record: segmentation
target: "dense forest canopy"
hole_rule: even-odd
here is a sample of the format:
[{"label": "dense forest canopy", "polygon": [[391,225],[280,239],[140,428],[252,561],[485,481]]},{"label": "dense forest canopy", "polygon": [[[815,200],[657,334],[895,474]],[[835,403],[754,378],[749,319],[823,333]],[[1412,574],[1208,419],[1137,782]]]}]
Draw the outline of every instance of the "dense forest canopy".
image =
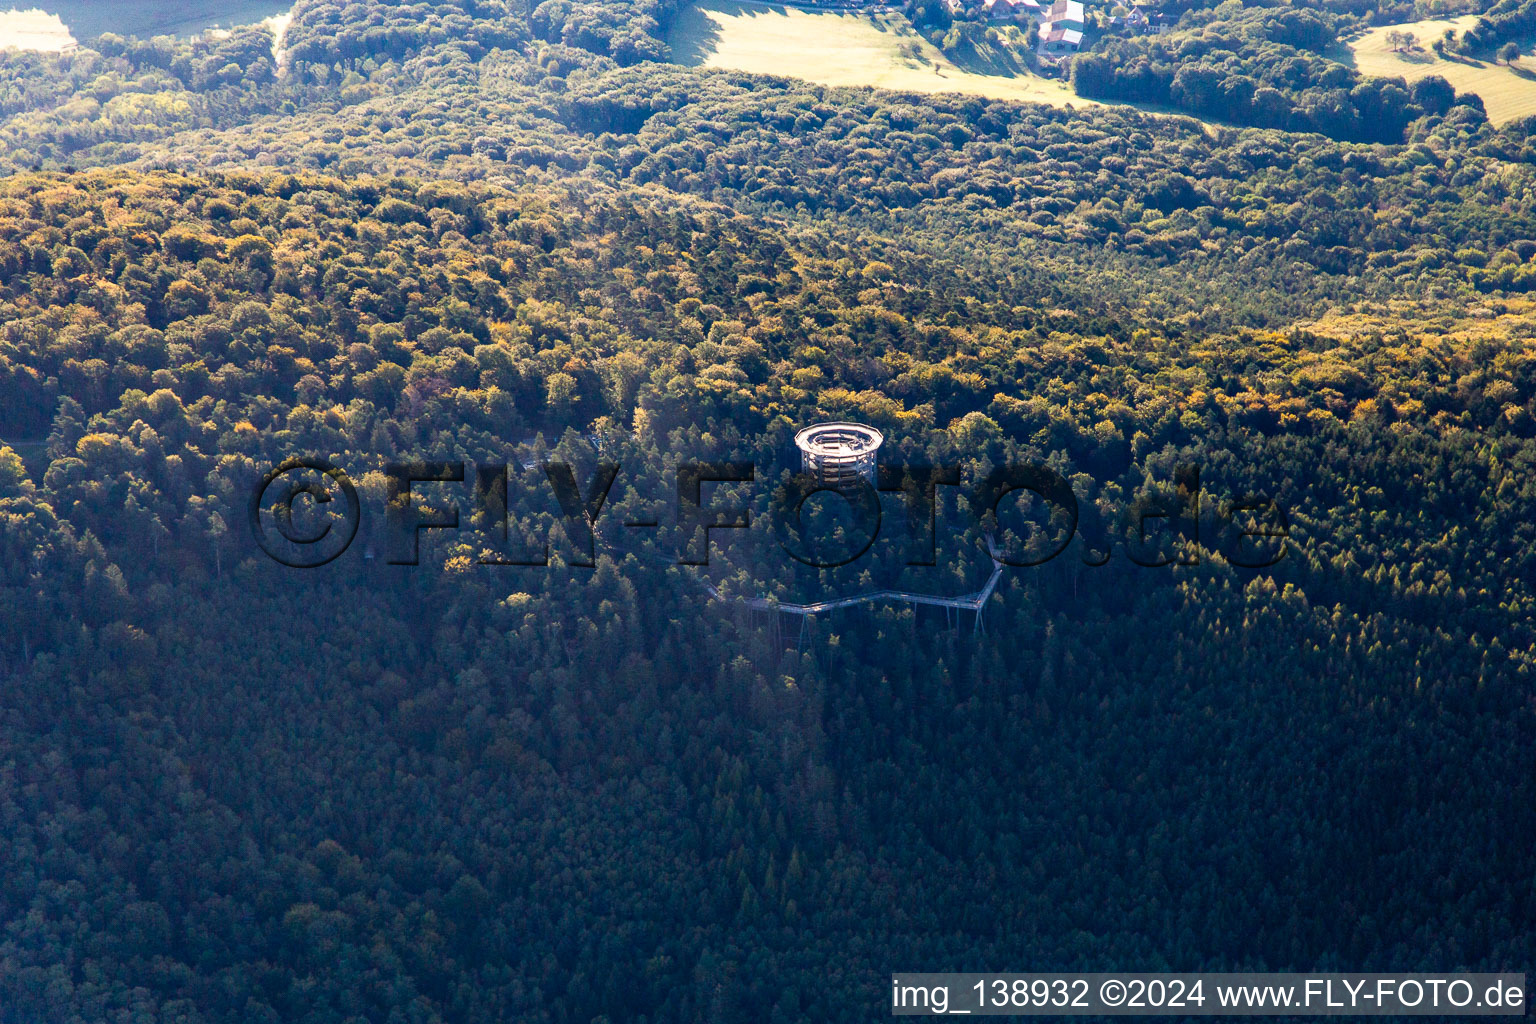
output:
[{"label": "dense forest canopy", "polygon": [[[0,59],[0,64],[0,1021],[840,1021],[881,1015],[892,969],[1520,970],[1531,961],[1536,537],[1536,302],[1536,150],[1527,124],[1495,126],[1454,92],[1340,80],[1352,103],[1396,103],[1401,133],[1203,125],[1189,118],[839,89],[658,63],[665,4],[302,1],[281,48],[264,28],[196,40],[102,38],[72,53]],[[969,483],[1006,464],[1044,463],[1071,484],[1079,536],[1044,566],[1006,569],[982,622],[891,602],[785,623],[730,598],[818,599],[887,586],[965,595],[987,578],[986,536],[1015,553],[1041,541],[1021,507],[973,517],[963,488],[941,488],[937,565],[906,566],[898,495],[871,556],[834,571],[794,564],[763,529],[798,426],[844,417],[882,429],[886,462],[956,466]],[[1145,45],[1146,79],[1246,74],[1301,111],[1320,108],[1325,41],[1406,5],[1239,6],[1183,4],[1179,32]],[[370,517],[345,555],[313,571],[278,565],[251,538],[245,504],[265,473],[294,455],[344,467]],[[461,528],[422,533],[420,565],[387,565],[379,524],[392,461],[508,464],[510,513],[549,566],[491,565],[470,482],[416,485],[427,508],[461,507]],[[759,528],[718,532],[708,568],[679,566],[675,472],[686,461],[751,460],[758,479],[710,493],[751,508]],[[604,459],[619,463],[587,567],[539,463],[566,462],[583,483]],[[1175,499],[1187,466],[1199,467],[1202,525],[1165,537],[1178,565],[1138,565],[1131,511]],[[1258,570],[1236,564],[1219,513],[1256,494],[1287,511],[1285,558]],[[811,524],[835,534],[847,519],[827,505]]]},{"label": "dense forest canopy", "polygon": [[1161,104],[1239,124],[1318,133],[1337,139],[1362,142],[1402,142],[1411,123],[1442,118],[1460,105],[1462,117],[1475,117],[1483,108],[1476,95],[1459,95],[1442,76],[1428,76],[1408,85],[1400,79],[1366,78],[1323,52],[1339,44],[1333,20],[1308,8],[1245,8],[1235,0],[1230,0],[1212,11],[1186,14],[1173,33],[1112,40],[1072,63],[1072,81],[1079,94],[1089,97]]}]

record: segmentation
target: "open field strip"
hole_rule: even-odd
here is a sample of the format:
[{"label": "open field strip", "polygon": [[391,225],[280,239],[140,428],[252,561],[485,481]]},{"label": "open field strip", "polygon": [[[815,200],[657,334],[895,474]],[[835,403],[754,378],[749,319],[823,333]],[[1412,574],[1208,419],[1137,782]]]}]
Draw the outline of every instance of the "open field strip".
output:
[{"label": "open field strip", "polygon": [[1001,99],[1086,107],[1103,105],[1076,95],[1066,83],[1031,75],[1012,77],[977,74],[956,66],[898,14],[809,11],[779,5],[708,0],[684,11],[676,21],[669,41],[680,64],[793,77],[831,86],[864,86],[923,93],[957,92]]},{"label": "open field strip", "polygon": [[56,52],[75,45],[76,41],[69,29],[58,16],[36,8],[23,10],[11,9],[0,13],[0,49],[13,48],[17,49]]},{"label": "open field strip", "polygon": [[[1484,60],[1454,55],[1447,59],[1440,58],[1428,47],[1449,29],[1462,33],[1476,23],[1477,16],[1467,15],[1452,19],[1432,19],[1410,23],[1376,27],[1349,45],[1357,69],[1364,74],[1387,77],[1401,77],[1410,81],[1433,74],[1442,76],[1460,92],[1471,92],[1481,97],[1491,120],[1499,124],[1536,114],[1536,59],[1528,57],[1511,67]],[[1416,36],[1419,49],[1403,53],[1393,52],[1387,41],[1388,32],[1411,32]]]}]

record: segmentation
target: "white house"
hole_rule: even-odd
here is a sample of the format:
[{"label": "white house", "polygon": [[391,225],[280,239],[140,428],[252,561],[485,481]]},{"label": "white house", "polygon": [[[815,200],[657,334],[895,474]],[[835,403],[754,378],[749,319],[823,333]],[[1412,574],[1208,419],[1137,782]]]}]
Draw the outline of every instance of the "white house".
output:
[{"label": "white house", "polygon": [[1042,56],[1063,56],[1078,52],[1083,40],[1085,20],[1083,3],[1079,0],[1056,0],[1043,16],[1039,29],[1039,43],[1036,52]]},{"label": "white house", "polygon": [[1081,45],[1084,33],[1079,29],[1053,28],[1048,32],[1042,31],[1037,53],[1044,56],[1062,56],[1077,53]]},{"label": "white house", "polygon": [[1045,21],[1056,27],[1067,29],[1083,30],[1085,22],[1084,4],[1079,0],[1055,0],[1043,16]]}]

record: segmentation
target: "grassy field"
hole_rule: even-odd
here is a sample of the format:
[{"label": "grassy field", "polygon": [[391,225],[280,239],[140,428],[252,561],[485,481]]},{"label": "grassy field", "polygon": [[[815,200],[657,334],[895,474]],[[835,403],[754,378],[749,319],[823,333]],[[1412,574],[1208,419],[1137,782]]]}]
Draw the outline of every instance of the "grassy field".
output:
[{"label": "grassy field", "polygon": [[65,24],[55,15],[36,9],[20,10],[13,9],[0,13],[0,49],[7,48],[44,51],[59,51],[77,42]]},{"label": "grassy field", "polygon": [[[1492,122],[1501,123],[1536,114],[1536,58],[1527,57],[1511,67],[1498,64],[1491,59],[1475,59],[1454,55],[1449,59],[1440,59],[1428,47],[1450,27],[1462,32],[1476,23],[1476,15],[1452,19],[1436,19],[1374,28],[1350,45],[1354,66],[1364,74],[1404,78],[1410,81],[1432,74],[1440,75],[1461,92],[1472,92],[1481,97]],[[1393,30],[1416,34],[1420,49],[1409,53],[1393,53],[1387,45],[1386,35]]]},{"label": "grassy field", "polygon": [[957,92],[1002,99],[1084,107],[1099,105],[1074,94],[1066,83],[1031,75],[1006,76],[979,74],[958,67],[919,35],[901,15],[812,12],[775,5],[706,0],[679,15],[669,39],[675,61],[690,65],[788,76],[833,86],[867,86],[922,93]]},{"label": "grassy field", "polygon": [[[38,8],[61,19],[76,41],[86,44],[104,32],[147,37],[158,34],[193,35],[214,24],[224,27],[257,23],[269,16],[282,13],[293,6],[293,0],[110,0],[17,0],[11,6]],[[10,45],[26,45],[13,39]],[[0,31],[7,24],[0,20]]]}]

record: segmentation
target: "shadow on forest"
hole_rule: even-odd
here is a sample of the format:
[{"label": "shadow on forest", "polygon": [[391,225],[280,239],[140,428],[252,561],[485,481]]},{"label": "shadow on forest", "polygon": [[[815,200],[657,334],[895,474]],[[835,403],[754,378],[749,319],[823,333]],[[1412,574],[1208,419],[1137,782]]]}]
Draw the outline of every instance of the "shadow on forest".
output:
[{"label": "shadow on forest", "polygon": [[1325,48],[1322,52],[1322,56],[1358,71],[1354,50],[1348,41],[1339,40]]},{"label": "shadow on forest", "polygon": [[[668,32],[672,62],[688,66],[699,66],[717,51],[722,40],[720,25],[696,4],[691,4],[678,12],[672,21]],[[737,3],[726,0],[710,0],[709,10],[730,17],[753,18],[763,14],[786,15],[792,10],[807,10],[811,13],[824,13],[857,16],[862,13],[878,32],[889,33],[895,31],[886,20],[875,13],[848,9],[826,8],[819,9],[771,3]]]},{"label": "shadow on forest", "polygon": [[41,483],[43,474],[49,464],[46,438],[32,439],[10,439],[0,438],[0,447],[9,447],[21,458],[29,477],[36,483]]},{"label": "shadow on forest", "polygon": [[[678,12],[673,21],[669,35],[672,62],[688,66],[700,66],[717,50],[723,36],[718,24],[696,5],[690,4]],[[743,13],[747,9],[738,5],[729,5],[739,9],[730,13]]]}]

